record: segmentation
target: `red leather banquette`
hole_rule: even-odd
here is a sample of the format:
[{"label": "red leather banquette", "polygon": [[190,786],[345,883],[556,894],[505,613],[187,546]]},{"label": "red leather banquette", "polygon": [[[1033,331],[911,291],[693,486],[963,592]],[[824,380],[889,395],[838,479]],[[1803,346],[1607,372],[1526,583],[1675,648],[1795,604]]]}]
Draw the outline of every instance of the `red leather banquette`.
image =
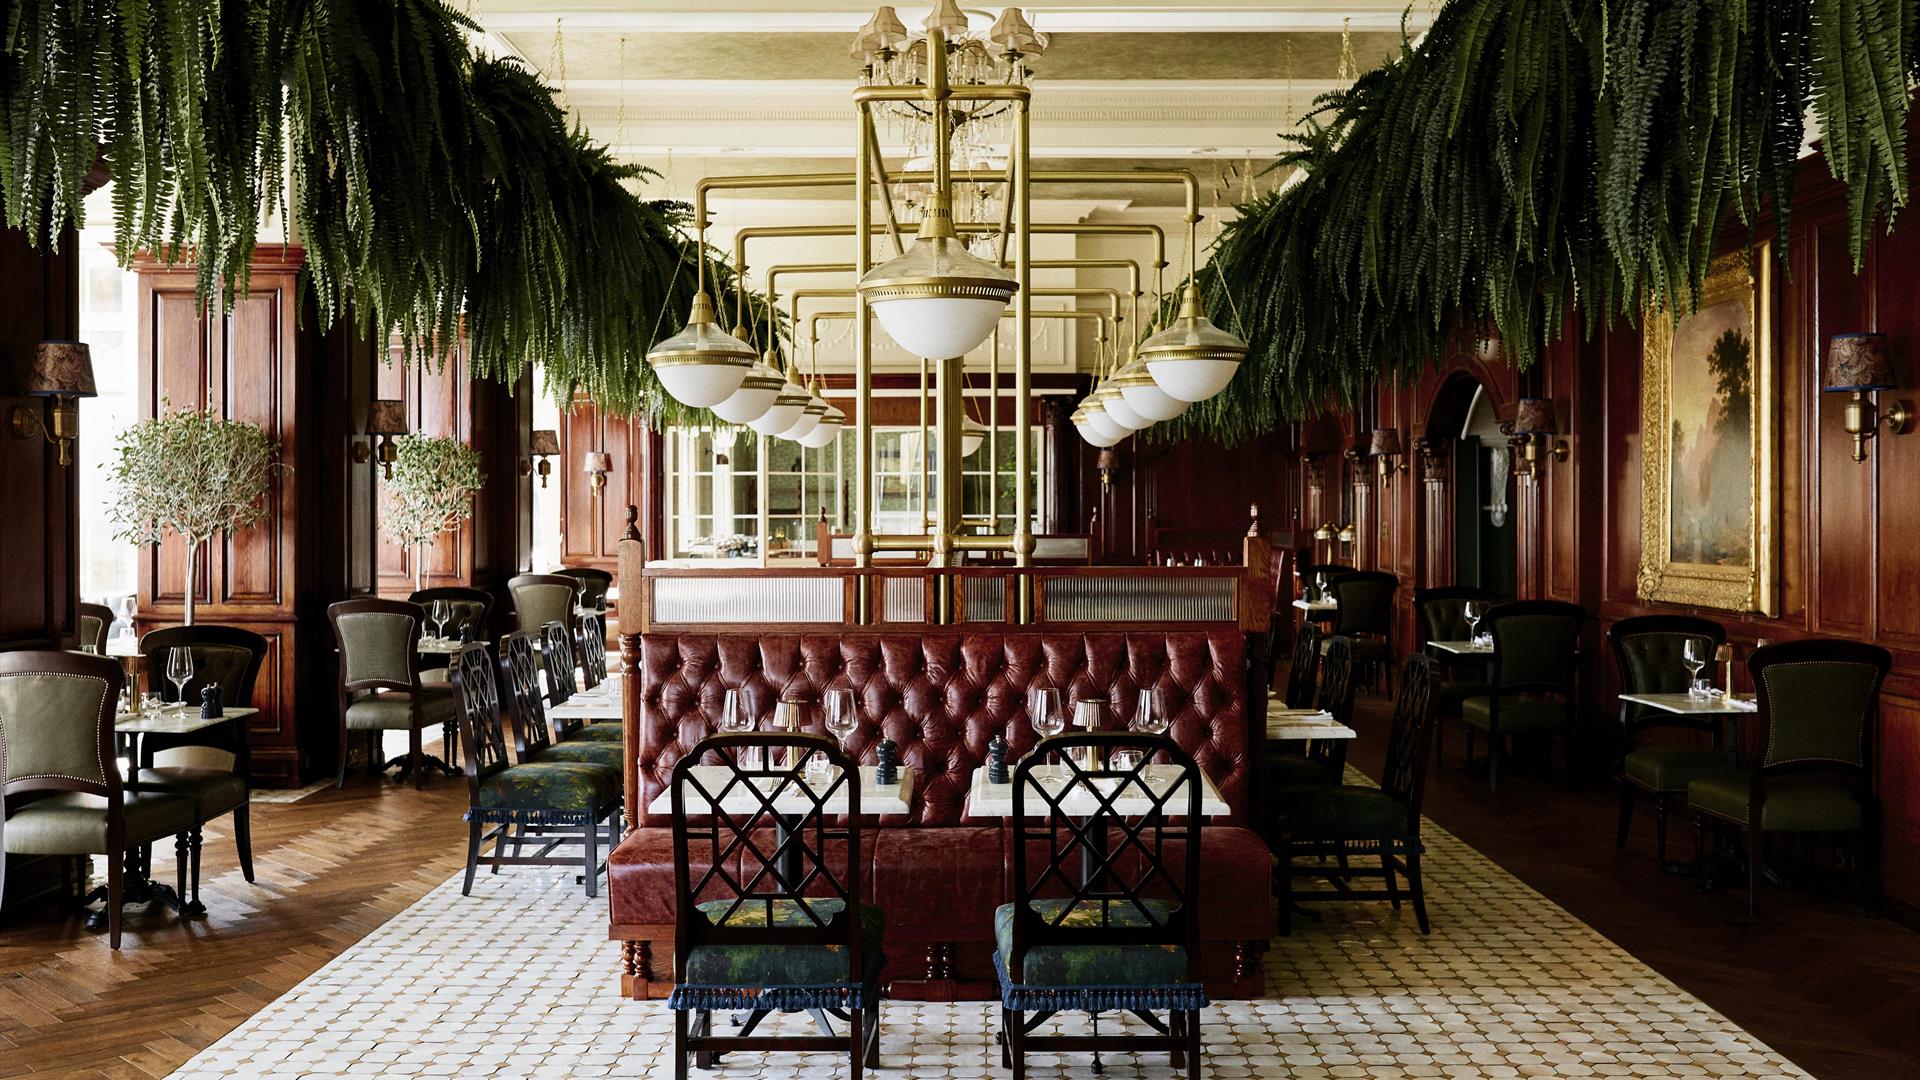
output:
[{"label": "red leather banquette", "polygon": [[1030,686],[1061,687],[1069,700],[1104,699],[1114,726],[1131,718],[1140,687],[1153,687],[1172,716],[1171,734],[1211,777],[1236,813],[1207,823],[1203,843],[1202,920],[1209,989],[1219,997],[1250,997],[1261,992],[1260,951],[1272,932],[1269,853],[1247,822],[1248,757],[1243,636],[1226,628],[1210,632],[779,635],[648,635],[642,645],[637,773],[640,814],[610,860],[610,938],[623,942],[623,986],[635,997],[665,996],[672,979],[673,896],[670,821],[644,812],[683,753],[715,728],[726,689],[745,688],[763,720],[782,697],[818,702],[821,689],[838,684],[855,688],[862,725],[848,740],[854,755],[871,764],[880,739],[892,738],[918,777],[909,816],[880,818],[864,840],[865,888],[886,913],[887,975],[896,998],[991,998],[992,911],[1009,898],[1006,844],[999,821],[967,818],[964,796],[973,770],[983,766],[992,735],[1002,733],[1018,757],[1035,743],[1024,705]]}]

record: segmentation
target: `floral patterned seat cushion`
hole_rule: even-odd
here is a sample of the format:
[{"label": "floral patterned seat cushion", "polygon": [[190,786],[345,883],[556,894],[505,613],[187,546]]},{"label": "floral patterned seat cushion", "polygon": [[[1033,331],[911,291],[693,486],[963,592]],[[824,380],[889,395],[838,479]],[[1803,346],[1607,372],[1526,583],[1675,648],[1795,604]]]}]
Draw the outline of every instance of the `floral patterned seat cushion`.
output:
[{"label": "floral patterned seat cushion", "polygon": [[619,790],[619,770],[608,766],[578,762],[553,761],[528,763],[509,767],[480,782],[479,805],[486,808],[589,812],[600,808],[617,797]]},{"label": "floral patterned seat cushion", "polygon": [[[1082,945],[1042,945],[1028,949],[1021,972],[1010,972],[1010,982],[1032,986],[1170,986],[1192,982],[1185,948],[1175,945],[1107,945],[1090,943]],[[1141,902],[1153,917],[1153,923],[1132,903],[1115,903],[1109,909],[1106,926],[1140,928],[1163,922],[1176,907],[1168,901],[1146,900]],[[1005,904],[997,907],[994,917],[995,939],[1001,964],[1007,964],[1012,951],[1015,905]],[[1101,904],[1080,902],[1066,915],[1064,926],[1103,926]],[[1072,900],[1032,900],[1031,905],[1050,924]]]},{"label": "floral patterned seat cushion", "polygon": [[537,754],[534,760],[538,762],[581,762],[606,766],[618,769],[623,765],[624,749],[620,744],[604,742],[579,740],[554,744]]},{"label": "floral patterned seat cushion", "polygon": [[[757,988],[785,986],[823,986],[849,983],[847,950],[844,946],[812,944],[698,945],[689,951],[681,981],[691,985]],[[809,927],[817,925],[796,900],[746,901],[728,916],[733,899],[703,902],[696,907],[712,922],[725,917],[729,926],[766,927],[770,906],[775,927]],[[859,910],[864,981],[876,979],[884,960],[884,916],[880,907],[862,903]],[[821,899],[804,902],[820,920],[830,922],[845,910],[844,900]]]},{"label": "floral patterned seat cushion", "polygon": [[596,742],[618,744],[623,742],[624,732],[618,721],[598,721],[581,728],[568,741]]}]

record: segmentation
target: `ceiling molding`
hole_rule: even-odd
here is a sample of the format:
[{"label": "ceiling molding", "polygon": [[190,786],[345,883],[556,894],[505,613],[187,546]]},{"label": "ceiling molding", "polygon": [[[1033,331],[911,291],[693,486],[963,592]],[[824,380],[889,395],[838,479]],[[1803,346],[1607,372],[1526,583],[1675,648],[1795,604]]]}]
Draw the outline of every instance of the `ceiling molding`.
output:
[{"label": "ceiling molding", "polygon": [[[1355,31],[1421,31],[1431,22],[1425,11],[1411,10],[1403,0],[1354,0],[1341,4],[1280,4],[1244,0],[1240,3],[1171,4],[1031,4],[1022,6],[1034,25],[1045,32],[1340,32],[1347,24]],[[560,21],[567,30],[710,34],[783,32],[854,33],[872,14],[877,5],[841,2],[818,5],[758,3],[623,2],[624,10],[597,8],[580,0],[547,5],[530,0],[478,4],[474,15],[492,31],[550,30]],[[911,25],[918,24],[922,5],[909,4],[901,17]]]}]

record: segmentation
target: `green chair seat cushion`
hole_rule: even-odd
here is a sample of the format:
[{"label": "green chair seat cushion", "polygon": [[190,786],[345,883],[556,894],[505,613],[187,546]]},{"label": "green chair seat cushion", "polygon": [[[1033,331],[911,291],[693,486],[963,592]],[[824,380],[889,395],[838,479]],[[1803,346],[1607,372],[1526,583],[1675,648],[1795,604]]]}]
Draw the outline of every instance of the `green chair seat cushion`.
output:
[{"label": "green chair seat cushion", "polygon": [[[680,980],[689,984],[732,987],[819,986],[849,983],[847,947],[836,944],[706,944],[690,948]],[[711,922],[737,927],[767,927],[770,913],[774,927],[815,927],[814,917],[829,923],[845,911],[845,902],[836,898],[803,901],[785,900],[744,902],[728,916],[733,900],[708,901],[695,905]],[[862,903],[859,911],[864,982],[877,978],[884,961],[884,916],[881,907]]]},{"label": "green chair seat cushion", "polygon": [[1459,709],[1464,701],[1472,698],[1488,696],[1491,686],[1484,681],[1460,679],[1443,681],[1435,687],[1435,697],[1438,702],[1455,710]]},{"label": "green chair seat cushion", "polygon": [[[397,692],[379,692],[350,703],[346,715],[347,729],[353,731],[409,730],[412,726],[411,695]],[[422,687],[421,720],[423,726],[451,721],[455,712],[455,700],[450,686],[427,685]]]},{"label": "green chair seat cushion", "polygon": [[541,761],[512,766],[481,780],[478,793],[479,805],[484,808],[589,812],[600,809],[617,796],[620,789],[618,768],[573,761]]},{"label": "green chair seat cushion", "polygon": [[1270,786],[1279,787],[1321,786],[1334,784],[1336,778],[1323,762],[1296,754],[1276,754],[1268,757],[1266,764],[1267,780]]},{"label": "green chair seat cushion", "polygon": [[[1038,945],[1027,950],[1020,973],[1009,971],[1009,982],[1030,986],[1161,986],[1191,983],[1186,949],[1177,945],[1118,945],[1087,943]],[[1163,923],[1175,909],[1171,902],[1147,899],[1141,902],[1153,916],[1153,923],[1133,903],[1116,903],[1108,906],[1105,926],[1141,928]],[[1102,927],[1102,905],[1063,899],[1041,899],[1030,904],[1050,925],[1069,904],[1076,904],[1064,919],[1063,926]],[[995,941],[1002,964],[1011,964],[1015,904],[997,906],[994,916]]]},{"label": "green chair seat cushion", "polygon": [[1296,840],[1382,840],[1408,837],[1407,807],[1376,787],[1330,786],[1323,788],[1302,788],[1275,794],[1275,814],[1281,831]]},{"label": "green chair seat cushion", "polygon": [[[1767,783],[1763,805],[1761,827],[1764,832],[1840,832],[1860,829],[1864,810],[1849,784],[1834,778],[1812,775],[1778,777]],[[1751,773],[1729,772],[1696,779],[1687,785],[1687,801],[1693,810],[1739,824],[1749,825]]]},{"label": "green chair seat cushion", "polygon": [[578,730],[569,741],[581,741],[614,744],[623,744],[624,728],[616,721],[596,721]]},{"label": "green chair seat cushion", "polygon": [[204,822],[233,810],[248,801],[248,787],[245,779],[226,769],[174,766],[164,766],[137,770],[133,779],[141,788],[194,799],[196,820]]},{"label": "green chair seat cushion", "polygon": [[615,743],[581,740],[571,740],[553,745],[535,755],[535,762],[580,762],[610,767],[618,770],[624,766],[624,746]]},{"label": "green chair seat cushion", "polygon": [[[26,805],[9,814],[5,828],[5,849],[8,853],[49,855],[72,854],[119,855],[107,846],[108,805],[104,796],[64,791]],[[131,846],[189,831],[194,825],[194,802],[189,798],[165,793],[122,791],[126,846]]]},{"label": "green chair seat cushion", "polygon": [[[1561,733],[1569,727],[1569,720],[1565,703],[1559,699],[1518,694],[1502,694],[1500,702],[1500,729],[1503,734]],[[1463,721],[1469,727],[1485,731],[1491,728],[1491,696],[1481,695],[1463,699],[1460,708]]]},{"label": "green chair seat cushion", "polygon": [[1670,793],[1685,793],[1692,780],[1732,770],[1726,751],[1679,745],[1648,745],[1631,750],[1624,758],[1623,773],[1627,780],[1648,791]]}]

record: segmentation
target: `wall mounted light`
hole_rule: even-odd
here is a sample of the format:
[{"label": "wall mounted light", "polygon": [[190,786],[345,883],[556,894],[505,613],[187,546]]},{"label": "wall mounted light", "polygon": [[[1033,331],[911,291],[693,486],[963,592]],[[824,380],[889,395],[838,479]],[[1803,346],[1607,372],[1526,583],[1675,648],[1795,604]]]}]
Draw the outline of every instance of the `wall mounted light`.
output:
[{"label": "wall mounted light", "polygon": [[1336,531],[1336,526],[1331,523],[1323,523],[1315,529],[1313,536],[1316,541],[1323,542],[1330,542],[1335,539]]},{"label": "wall mounted light", "polygon": [[1370,439],[1370,455],[1375,459],[1380,480],[1383,485],[1390,484],[1393,473],[1405,470],[1401,441],[1398,429],[1388,428],[1372,431]]},{"label": "wall mounted light", "polygon": [[92,397],[97,395],[88,345],[79,341],[49,340],[36,344],[34,362],[24,390],[28,396],[51,398],[49,422],[43,425],[37,408],[25,405],[15,406],[10,415],[10,428],[15,437],[30,438],[43,434],[56,447],[58,464],[65,466],[72,463],[74,442],[77,438],[79,414],[77,402],[80,397]]},{"label": "wall mounted light", "polygon": [[[537,470],[541,487],[546,487],[552,468],[550,458],[560,453],[556,430],[541,429],[531,432],[529,448],[529,459],[522,462],[522,475],[526,475]],[[537,460],[537,466],[533,463]]]},{"label": "wall mounted light", "polygon": [[612,471],[611,455],[602,451],[600,452],[589,452],[583,455],[582,472],[588,476],[593,496],[598,496],[606,486],[608,474]]},{"label": "wall mounted light", "polygon": [[1117,471],[1119,466],[1119,458],[1117,452],[1110,448],[1101,448],[1096,459],[1096,467],[1103,490],[1110,489],[1113,476]]},{"label": "wall mounted light", "polygon": [[382,467],[383,476],[390,479],[392,465],[398,455],[393,437],[408,434],[404,401],[393,399],[376,399],[370,402],[364,434],[368,437],[367,443],[355,439],[350,458],[359,465],[377,459]]},{"label": "wall mounted light", "polygon": [[1845,406],[1844,427],[1853,440],[1852,460],[1858,463],[1866,460],[1866,442],[1877,435],[1879,426],[1884,423],[1892,434],[1902,434],[1913,417],[1913,410],[1903,401],[1892,402],[1882,412],[1868,393],[1897,388],[1888,337],[1879,333],[1838,334],[1830,338],[1824,372],[1824,389],[1828,392],[1850,392],[1852,396]]},{"label": "wall mounted light", "polygon": [[1349,523],[1340,526],[1336,535],[1339,542],[1343,545],[1352,546],[1357,540],[1357,531],[1353,524]]},{"label": "wall mounted light", "polygon": [[1552,401],[1546,398],[1530,397],[1518,399],[1512,429],[1521,457],[1519,471],[1521,475],[1535,475],[1539,461],[1544,456],[1550,456],[1557,461],[1566,461],[1570,450],[1566,441],[1552,438],[1558,433],[1557,422]]}]

